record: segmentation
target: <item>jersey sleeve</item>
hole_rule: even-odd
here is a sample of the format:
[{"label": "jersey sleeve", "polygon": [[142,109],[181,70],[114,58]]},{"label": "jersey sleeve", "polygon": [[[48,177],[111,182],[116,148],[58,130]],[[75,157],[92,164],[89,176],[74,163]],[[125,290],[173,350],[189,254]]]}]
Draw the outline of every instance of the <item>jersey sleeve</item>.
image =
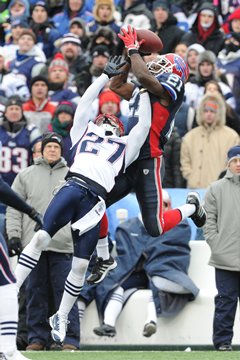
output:
[{"label": "jersey sleeve", "polygon": [[181,95],[184,91],[184,84],[180,77],[178,75],[174,74],[170,73],[172,74],[165,73],[158,77],[158,79],[161,84],[168,92],[174,101],[176,101]]}]

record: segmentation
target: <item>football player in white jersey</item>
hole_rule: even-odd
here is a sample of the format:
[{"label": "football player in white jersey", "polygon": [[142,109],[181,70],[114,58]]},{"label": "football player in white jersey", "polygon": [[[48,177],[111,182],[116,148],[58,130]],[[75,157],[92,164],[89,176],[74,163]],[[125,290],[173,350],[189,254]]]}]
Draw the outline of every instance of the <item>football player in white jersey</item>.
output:
[{"label": "football player in white jersey", "polygon": [[139,151],[145,140],[150,127],[151,119],[151,108],[148,93],[143,90],[140,96],[140,111],[139,122],[130,132],[128,136],[123,136],[123,126],[117,117],[106,114],[98,116],[94,122],[89,121],[89,110],[93,101],[97,98],[100,92],[107,83],[111,77],[121,73],[118,69],[123,65],[117,61],[109,62],[106,66],[103,74],[94,81],[86,91],[79,102],[75,115],[72,129],[70,134],[72,142],[73,163],[66,178],[66,182],[57,193],[49,205],[44,216],[42,229],[36,233],[30,243],[25,248],[21,254],[16,270],[17,284],[19,288],[27,276],[37,263],[43,250],[49,245],[52,236],[61,228],[69,222],[71,222],[74,245],[74,255],[71,270],[66,280],[62,300],[58,312],[50,318],[50,324],[52,328],[52,336],[55,342],[62,343],[65,337],[68,318],[68,314],[79,295],[84,282],[90,258],[97,244],[101,219],[106,208],[104,199],[115,183],[115,177],[128,166],[138,157]]}]

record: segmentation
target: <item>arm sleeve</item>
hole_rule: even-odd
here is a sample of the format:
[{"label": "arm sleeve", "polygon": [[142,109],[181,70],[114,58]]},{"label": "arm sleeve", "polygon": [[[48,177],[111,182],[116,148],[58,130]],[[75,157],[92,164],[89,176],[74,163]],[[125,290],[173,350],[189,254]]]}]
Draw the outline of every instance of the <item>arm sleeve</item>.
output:
[{"label": "arm sleeve", "polygon": [[29,215],[32,211],[33,208],[30,206],[18,196],[4,180],[0,177],[0,198],[1,202],[2,202],[8,206],[10,206],[16,209]]},{"label": "arm sleeve", "polygon": [[132,128],[128,136],[125,158],[125,167],[129,166],[138,156],[141,148],[145,141],[150,129],[152,114],[151,105],[149,95],[146,91],[145,93],[140,94],[139,113],[139,120],[137,124]]},{"label": "arm sleeve", "polygon": [[97,97],[104,86],[109,80],[108,76],[104,73],[94,81],[87,89],[81,98],[78,104],[75,114],[72,128],[71,129],[70,134],[72,142],[72,146],[80,139],[84,132],[87,126],[89,119],[90,112],[89,110],[93,102]]}]

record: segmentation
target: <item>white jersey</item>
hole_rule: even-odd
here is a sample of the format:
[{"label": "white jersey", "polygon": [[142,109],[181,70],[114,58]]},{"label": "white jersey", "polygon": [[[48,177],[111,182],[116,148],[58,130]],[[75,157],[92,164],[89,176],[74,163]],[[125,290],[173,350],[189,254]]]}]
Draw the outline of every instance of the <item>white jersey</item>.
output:
[{"label": "white jersey", "polygon": [[93,180],[103,187],[104,187],[108,193],[113,187],[115,182],[115,178],[124,166],[124,157],[126,148],[127,138],[126,136],[120,138],[116,136],[105,136],[105,130],[91,122],[89,122],[85,135],[76,144],[73,150],[75,153],[73,165],[70,168],[70,172],[79,174]]},{"label": "white jersey", "polygon": [[140,149],[144,142],[148,134],[151,122],[151,107],[148,94],[144,93],[140,102],[139,120],[127,136],[120,137],[116,136],[106,136],[103,128],[96,125],[93,122],[89,121],[91,104],[98,96],[100,91],[109,80],[107,74],[103,74],[93,82],[85,92],[79,102],[74,118],[73,125],[70,132],[72,144],[72,155],[73,163],[70,169],[70,173],[82,176],[91,180],[102,187],[108,192],[112,189],[115,183],[115,178],[123,168],[123,170],[138,157]]}]

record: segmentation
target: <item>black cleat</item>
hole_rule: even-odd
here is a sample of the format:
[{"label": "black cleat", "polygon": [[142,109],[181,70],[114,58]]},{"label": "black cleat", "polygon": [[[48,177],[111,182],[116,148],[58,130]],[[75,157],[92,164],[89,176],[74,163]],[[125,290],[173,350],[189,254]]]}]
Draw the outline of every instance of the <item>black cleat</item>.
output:
[{"label": "black cleat", "polygon": [[217,350],[220,351],[232,351],[232,347],[231,344],[229,344],[225,343],[227,344],[222,344],[217,347]]},{"label": "black cleat", "polygon": [[94,284],[96,284],[102,281],[110,270],[112,270],[117,267],[117,262],[110,256],[111,257],[107,260],[103,260],[101,257],[97,257],[95,265],[93,267],[92,272],[88,277],[86,280],[87,283],[91,285]]},{"label": "black cleat", "polygon": [[201,227],[205,225],[207,215],[205,210],[200,201],[200,197],[198,193],[193,191],[188,193],[186,201],[187,204],[192,204],[196,206],[196,209],[194,213],[189,217],[192,219],[196,226],[200,228]]},{"label": "black cleat", "polygon": [[102,325],[93,329],[93,331],[96,335],[101,336],[114,337],[116,335],[116,331],[115,327],[105,324]]}]

